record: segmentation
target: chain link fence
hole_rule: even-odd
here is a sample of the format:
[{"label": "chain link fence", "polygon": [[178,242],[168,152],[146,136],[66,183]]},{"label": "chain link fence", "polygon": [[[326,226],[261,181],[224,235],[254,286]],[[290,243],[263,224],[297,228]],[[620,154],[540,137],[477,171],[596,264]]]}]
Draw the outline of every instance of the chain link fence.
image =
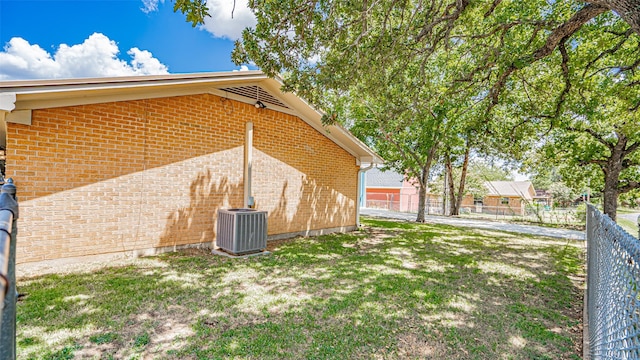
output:
[{"label": "chain link fence", "polygon": [[[467,205],[463,204],[460,209],[460,217],[476,219],[539,223],[565,225],[583,228],[586,210],[585,206],[577,207],[563,208],[547,206],[541,204],[531,203],[516,207],[508,206],[492,206],[480,204]],[[418,194],[382,193],[373,192],[366,195],[365,207],[369,208],[412,213],[418,213]],[[425,200],[425,215],[443,215],[443,204],[441,198],[428,196]]]},{"label": "chain link fence", "polygon": [[[372,209],[380,209],[403,212],[416,213],[418,212],[419,199],[417,194],[385,193],[368,192],[366,195],[365,207]],[[442,214],[442,202],[439,198],[431,197],[427,197],[425,210],[427,214]]]},{"label": "chain link fence", "polygon": [[537,204],[529,205],[524,204],[520,207],[504,206],[490,206],[477,204],[479,205],[467,206],[463,205],[460,210],[460,216],[479,219],[510,221],[564,225],[573,225],[577,227],[584,227],[585,210],[577,207],[565,208],[546,206]]},{"label": "chain link fence", "polygon": [[586,295],[587,319],[585,339],[588,343],[585,349],[585,358],[596,359],[640,359],[640,242],[621,228],[607,216],[602,214],[592,205],[587,206],[587,291]]}]

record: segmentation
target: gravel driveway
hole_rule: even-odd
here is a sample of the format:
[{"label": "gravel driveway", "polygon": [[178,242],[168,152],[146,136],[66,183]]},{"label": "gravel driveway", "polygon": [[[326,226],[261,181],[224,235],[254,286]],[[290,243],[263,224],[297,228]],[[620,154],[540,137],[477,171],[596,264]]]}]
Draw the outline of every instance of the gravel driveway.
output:
[{"label": "gravel driveway", "polygon": [[[585,235],[584,231],[579,231],[538,226],[514,224],[487,220],[479,220],[465,219],[450,217],[426,215],[424,220],[428,223],[445,224],[456,226],[504,231],[527,234],[577,240],[585,240]],[[386,210],[361,208],[360,214],[365,216],[415,221],[417,214],[390,211]]]}]

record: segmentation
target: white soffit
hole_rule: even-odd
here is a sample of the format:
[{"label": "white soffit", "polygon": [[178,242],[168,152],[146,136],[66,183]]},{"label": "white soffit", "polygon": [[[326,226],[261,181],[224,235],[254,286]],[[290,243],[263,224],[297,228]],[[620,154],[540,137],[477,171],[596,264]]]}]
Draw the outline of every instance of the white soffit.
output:
[{"label": "white soffit", "polygon": [[231,72],[127,77],[54,80],[22,81],[0,82],[0,100],[5,99],[15,101],[15,108],[10,115],[9,121],[24,124],[30,124],[30,110],[34,109],[108,102],[200,94],[208,93],[248,103],[252,105],[259,101],[266,105],[267,109],[295,115],[357,158],[355,162],[380,163],[384,161],[363,143],[341,126],[323,126],[321,120],[322,114],[302,99],[291,93],[283,93],[281,89],[282,83],[281,79],[270,79],[260,71]]}]

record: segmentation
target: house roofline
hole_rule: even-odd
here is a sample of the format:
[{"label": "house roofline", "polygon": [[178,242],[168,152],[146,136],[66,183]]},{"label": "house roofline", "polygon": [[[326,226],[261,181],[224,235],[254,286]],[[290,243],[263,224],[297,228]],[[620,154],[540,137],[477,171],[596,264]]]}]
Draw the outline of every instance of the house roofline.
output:
[{"label": "house roofline", "polygon": [[[235,71],[231,72],[199,73],[117,77],[6,81],[0,82],[0,98],[13,101],[2,101],[0,109],[0,121],[6,120],[12,122],[16,118],[15,122],[30,123],[30,111],[34,109],[89,104],[104,102],[121,101],[208,93],[220,96],[220,90],[230,86],[259,86],[277,97],[288,107],[269,106],[272,110],[289,113],[298,117],[355,157],[357,165],[368,164],[382,164],[385,160],[340,125],[325,126],[322,122],[322,113],[293,93],[285,93],[280,90],[284,80],[280,77],[270,78],[261,71]],[[255,100],[236,96],[234,100],[254,104]],[[13,116],[7,116],[13,112]]]},{"label": "house roofline", "polygon": [[110,86],[119,87],[135,86],[141,84],[159,85],[160,84],[174,84],[185,83],[192,84],[197,82],[223,81],[227,79],[235,81],[239,79],[266,79],[267,77],[262,71],[228,71],[226,72],[195,73],[131,76],[75,78],[59,79],[23,80],[0,81],[0,92],[7,88],[20,93],[27,93],[31,88],[35,92],[41,92],[46,89],[54,91],[61,91],[54,89],[87,88],[105,88]]}]

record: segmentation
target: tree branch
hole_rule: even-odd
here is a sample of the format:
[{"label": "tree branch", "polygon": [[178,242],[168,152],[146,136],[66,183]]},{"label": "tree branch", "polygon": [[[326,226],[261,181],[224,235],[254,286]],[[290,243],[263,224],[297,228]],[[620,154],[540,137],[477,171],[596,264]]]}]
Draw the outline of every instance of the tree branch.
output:
[{"label": "tree branch", "polygon": [[503,0],[494,0],[491,6],[484,14],[484,18],[486,18],[490,16],[501,2]]},{"label": "tree branch", "polygon": [[582,165],[593,164],[602,165],[600,166],[605,165],[607,164],[607,160],[597,159],[593,159],[589,160],[581,161],[579,163]]},{"label": "tree branch", "polygon": [[[426,37],[430,37],[436,27],[442,23],[446,23],[443,30],[447,34],[453,27],[455,22],[460,16],[469,4],[470,0],[454,0],[454,2],[449,4],[444,11],[444,15],[432,21],[426,20],[427,24],[416,37],[416,41],[419,42]],[[433,41],[430,43],[434,44],[442,40],[442,31],[436,38],[437,41]]]},{"label": "tree branch", "polygon": [[632,160],[628,158],[626,158],[622,160],[622,167],[623,169],[627,169],[634,166],[640,166],[640,159],[636,160]]},{"label": "tree branch", "polygon": [[639,149],[640,147],[640,141],[639,141],[632,144],[625,149],[623,151],[623,157],[625,157],[630,154]]},{"label": "tree branch", "polygon": [[565,81],[565,85],[556,104],[556,110],[555,108],[554,118],[557,118],[560,114],[562,106],[571,88],[571,84],[569,72],[569,67],[568,65],[569,61],[569,57],[565,45],[567,39],[565,36],[559,44],[558,48],[562,58],[561,66],[563,75]]},{"label": "tree branch", "polygon": [[613,11],[621,17],[626,22],[630,25],[634,32],[640,35],[640,7],[638,4],[637,0],[584,0],[587,2],[596,5],[601,6]]},{"label": "tree branch", "polygon": [[600,134],[590,128],[584,128],[584,129],[571,126],[567,126],[567,130],[577,132],[583,132],[589,134],[599,142],[606,146],[611,150],[615,149],[614,148],[614,144],[612,144],[608,141]]},{"label": "tree branch", "polygon": [[632,70],[632,71],[639,66],[640,66],[640,56],[633,64],[626,66],[622,66],[620,67],[620,71],[623,72],[627,71]]},{"label": "tree branch", "polygon": [[551,54],[556,47],[563,41],[571,36],[587,22],[597,16],[609,10],[602,6],[589,4],[584,7],[574,14],[571,18],[561,25],[555,28],[547,38],[545,44],[530,55],[519,59],[510,63],[489,91],[490,104],[489,109],[493,108],[498,102],[499,96],[506,83],[509,76],[516,71],[525,66],[533,63]]},{"label": "tree branch", "polygon": [[385,135],[383,135],[383,139],[390,142],[390,143],[394,145],[404,159],[408,162],[408,157],[410,156],[416,163],[418,165],[422,168],[424,164],[423,164],[418,156],[415,152],[411,151],[405,151],[405,148],[404,148],[395,140],[393,136],[390,136],[380,128],[381,132]]},{"label": "tree branch", "polygon": [[624,33],[620,35],[623,38],[611,48],[606,50],[602,52],[595,58],[586,65],[583,74],[583,78],[588,71],[597,61],[601,59],[606,55],[611,55],[618,51],[622,46],[628,40],[630,35],[634,32],[631,28]]},{"label": "tree branch", "polygon": [[618,191],[620,194],[628,192],[634,189],[640,189],[640,182],[635,181],[631,180],[624,180],[626,181],[621,181],[618,186]]},{"label": "tree branch", "polygon": [[607,173],[608,169],[607,164],[608,166],[608,164],[607,160],[592,159],[592,160],[579,161],[578,164],[582,166],[584,165],[593,164],[597,165],[603,172],[605,174]]}]

